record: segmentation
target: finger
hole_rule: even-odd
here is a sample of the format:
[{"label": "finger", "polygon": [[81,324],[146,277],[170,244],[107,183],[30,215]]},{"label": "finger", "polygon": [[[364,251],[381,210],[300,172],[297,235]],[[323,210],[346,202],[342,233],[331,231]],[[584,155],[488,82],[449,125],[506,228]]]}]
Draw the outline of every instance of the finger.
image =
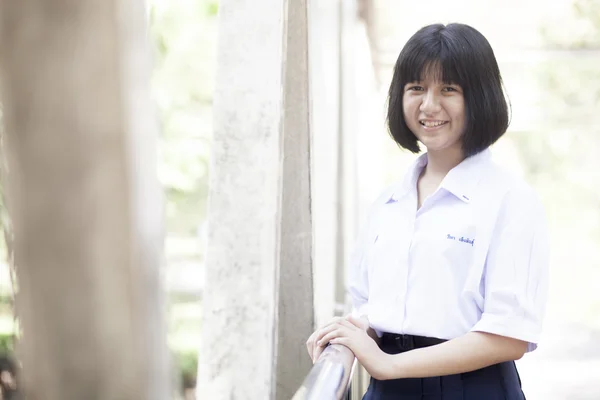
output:
[{"label": "finger", "polygon": [[311,357],[313,361],[313,363],[317,361],[320,354],[323,350],[323,346],[321,346],[320,341],[318,341],[316,340],[313,344],[313,346],[311,350]]},{"label": "finger", "polygon": [[313,341],[311,344],[307,343],[307,351],[309,356],[312,359],[314,351],[315,344]]},{"label": "finger", "polygon": [[352,350],[351,345],[351,339],[348,337],[338,337],[333,339],[329,342],[333,345],[334,344],[339,345],[343,345],[347,347]]},{"label": "finger", "polygon": [[323,344],[319,344],[324,336],[334,330],[338,328],[340,324],[347,324],[345,317],[334,317],[326,324],[321,328],[314,332],[311,336],[307,342],[307,347],[309,354],[313,360],[313,362],[316,362],[318,356],[317,351],[319,355],[328,342],[323,342]]},{"label": "finger", "polygon": [[309,353],[309,356],[312,356],[312,352],[316,342],[316,336],[317,332],[313,332],[306,342],[306,346]]},{"label": "finger", "polygon": [[345,337],[349,336],[350,333],[348,329],[344,327],[340,327],[340,328],[335,330],[331,332],[321,339],[321,344],[324,345],[331,342],[332,339],[339,337]]},{"label": "finger", "polygon": [[315,342],[316,342],[325,334],[330,331],[331,331],[332,327],[344,321],[345,321],[345,317],[334,317],[314,332],[315,338]]},{"label": "finger", "polygon": [[361,330],[363,329],[359,326],[358,326],[352,322],[345,319],[338,324],[352,330]]},{"label": "finger", "polygon": [[312,361],[313,359],[313,364],[317,362],[324,349],[324,347],[317,346],[314,351]]},{"label": "finger", "polygon": [[318,329],[317,332],[330,328],[330,327],[339,323],[345,320],[345,317],[334,317],[325,324]]},{"label": "finger", "polygon": [[319,345],[316,344],[313,350],[312,359],[313,359],[313,363],[317,362],[321,354],[324,350],[327,345],[327,343],[326,342],[323,346]]},{"label": "finger", "polygon": [[310,335],[306,342],[307,346],[313,344],[315,341],[316,343],[316,338],[318,334],[318,330],[316,330]]},{"label": "finger", "polygon": [[316,342],[316,346],[321,346],[321,347],[325,346],[328,342],[324,338],[330,337],[331,333],[336,331],[343,327],[343,325],[339,324],[335,324],[337,325],[333,325],[326,330],[320,337]]},{"label": "finger", "polygon": [[317,343],[317,346],[324,336],[336,329],[340,326],[345,322],[342,318],[341,320],[335,323],[333,323],[322,329],[318,332],[315,338],[315,343]]},{"label": "finger", "polygon": [[336,322],[330,321],[329,323],[318,329],[314,331],[308,339],[307,341],[307,345],[316,343],[324,334],[330,330],[333,325],[338,322]]},{"label": "finger", "polygon": [[325,328],[340,321],[341,320],[345,318],[343,317],[333,317],[320,327],[317,330],[317,331]]},{"label": "finger", "polygon": [[348,315],[345,320],[349,322],[355,326],[359,328],[364,329],[365,321],[364,321],[360,318],[355,317],[351,315]]}]

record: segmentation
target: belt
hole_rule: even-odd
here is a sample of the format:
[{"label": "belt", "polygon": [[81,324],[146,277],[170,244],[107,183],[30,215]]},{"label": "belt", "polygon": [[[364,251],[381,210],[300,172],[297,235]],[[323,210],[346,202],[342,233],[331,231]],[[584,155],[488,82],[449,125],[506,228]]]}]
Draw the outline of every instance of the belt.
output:
[{"label": "belt", "polygon": [[389,349],[397,348],[400,351],[404,351],[436,345],[447,341],[448,340],[429,337],[402,334],[390,333],[385,332],[381,338],[381,347]]}]

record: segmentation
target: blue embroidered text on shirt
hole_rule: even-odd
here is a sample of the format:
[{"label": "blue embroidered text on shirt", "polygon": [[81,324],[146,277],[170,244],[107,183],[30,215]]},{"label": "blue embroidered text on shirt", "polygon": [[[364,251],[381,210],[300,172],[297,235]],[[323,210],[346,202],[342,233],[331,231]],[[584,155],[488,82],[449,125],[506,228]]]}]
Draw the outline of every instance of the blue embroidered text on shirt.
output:
[{"label": "blue embroidered text on shirt", "polygon": [[[460,242],[471,244],[471,246],[474,246],[474,239],[467,238],[463,237],[460,237],[458,240]],[[452,240],[457,240],[455,236],[453,236],[449,234],[447,234],[447,239]]]},{"label": "blue embroidered text on shirt", "polygon": [[461,242],[468,243],[466,244],[471,244],[472,247],[474,244],[474,239],[471,239],[462,237],[458,240]]}]

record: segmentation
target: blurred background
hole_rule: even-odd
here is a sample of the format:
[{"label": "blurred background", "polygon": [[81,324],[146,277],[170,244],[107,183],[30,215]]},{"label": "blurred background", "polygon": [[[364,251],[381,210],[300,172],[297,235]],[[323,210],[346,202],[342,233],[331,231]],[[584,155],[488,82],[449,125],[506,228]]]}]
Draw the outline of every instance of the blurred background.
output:
[{"label": "blurred background", "polygon": [[[376,0],[350,1],[341,6],[337,1],[314,0],[309,3],[309,54],[313,107],[311,111],[313,143],[315,147],[314,202],[328,198],[325,181],[334,175],[345,181],[344,195],[336,202],[315,210],[315,305],[318,324],[339,310],[340,299],[325,282],[333,279],[333,272],[318,272],[320,266],[330,263],[336,234],[325,221],[337,205],[343,203],[348,219],[343,234],[348,244],[343,250],[345,258],[351,250],[350,244],[367,206],[385,186],[399,179],[415,156],[399,150],[388,136],[384,125],[386,93],[395,59],[408,38],[421,26],[436,22],[460,22],[470,24],[485,35],[495,50],[512,108],[512,123],[506,135],[493,147],[495,161],[522,175],[535,189],[545,205],[552,237],[551,290],[543,341],[538,350],[518,362],[527,399],[600,399],[600,174],[600,125],[595,121],[600,105],[600,0],[485,0],[423,0],[417,3],[401,0]],[[206,211],[212,130],[211,112],[215,74],[219,1],[213,0],[148,0],[148,17],[154,53],[153,96],[158,108],[161,131],[159,147],[159,175],[166,197],[166,281],[168,292],[168,342],[175,356],[175,367],[190,397],[195,384],[200,347]],[[6,352],[11,352],[16,328],[12,308],[12,278],[5,241],[2,242],[0,344]],[[341,164],[327,154],[341,136],[344,158]]]}]

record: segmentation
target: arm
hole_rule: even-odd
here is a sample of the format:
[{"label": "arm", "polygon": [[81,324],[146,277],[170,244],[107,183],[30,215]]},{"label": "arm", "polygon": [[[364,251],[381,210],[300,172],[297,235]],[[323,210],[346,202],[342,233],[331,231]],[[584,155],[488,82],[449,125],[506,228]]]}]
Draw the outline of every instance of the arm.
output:
[{"label": "arm", "polygon": [[439,345],[418,349],[395,355],[386,355],[388,368],[379,379],[418,378],[448,375],[469,372],[495,364],[507,361],[520,359],[525,353],[527,346],[527,342],[493,334],[481,332],[470,332],[462,336]]},{"label": "arm", "polygon": [[379,344],[380,340],[380,338],[378,337],[376,332],[370,327],[367,330],[367,335],[378,344]]},{"label": "arm", "polygon": [[322,343],[342,344],[350,348],[371,376],[378,380],[408,378],[419,378],[448,375],[468,372],[506,361],[520,359],[526,351],[527,342],[511,338],[484,332],[470,332],[460,337],[441,344],[393,355],[384,353],[362,327],[357,326],[362,322],[358,319],[349,316],[346,320],[339,320],[326,328],[326,333],[321,340]]}]

